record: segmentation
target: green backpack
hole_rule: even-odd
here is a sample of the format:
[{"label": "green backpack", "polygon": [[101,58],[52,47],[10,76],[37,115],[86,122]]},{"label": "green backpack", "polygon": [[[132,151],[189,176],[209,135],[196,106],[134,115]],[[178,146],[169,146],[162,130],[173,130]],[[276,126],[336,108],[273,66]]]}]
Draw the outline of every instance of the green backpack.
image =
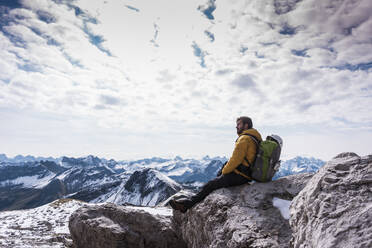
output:
[{"label": "green backpack", "polygon": [[280,158],[282,143],[282,139],[277,135],[273,135],[267,136],[266,140],[260,142],[255,136],[248,134],[242,134],[249,136],[253,139],[257,146],[257,150],[255,159],[252,165],[245,159],[248,163],[250,165],[248,169],[249,176],[256,181],[261,182],[267,182],[271,181],[276,172],[279,170],[280,164]]}]

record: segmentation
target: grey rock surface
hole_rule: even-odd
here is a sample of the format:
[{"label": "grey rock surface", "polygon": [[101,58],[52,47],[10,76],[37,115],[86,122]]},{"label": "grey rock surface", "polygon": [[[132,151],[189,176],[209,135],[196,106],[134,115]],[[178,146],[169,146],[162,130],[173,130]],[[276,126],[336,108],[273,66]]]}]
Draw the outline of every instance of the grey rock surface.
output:
[{"label": "grey rock surface", "polygon": [[172,247],[186,248],[185,242],[179,239],[171,227],[171,211],[164,208],[160,209],[145,207],[118,206],[114,204],[108,203],[103,205],[87,206],[80,208],[71,215],[69,222],[69,228],[75,247],[84,248],[109,248],[113,247],[138,248],[174,248]]},{"label": "grey rock surface", "polygon": [[273,197],[290,200],[300,192],[304,187],[313,174],[307,173],[303,174],[295,175],[284,177],[272,182],[266,183],[255,183],[251,185],[246,185],[221,189],[212,193],[204,200],[183,214],[178,211],[173,211],[173,227],[179,235],[181,235],[189,248],[237,248],[250,247],[254,248],[273,247],[289,247],[289,243],[291,238],[291,232],[288,220],[283,217],[278,208],[273,206]]},{"label": "grey rock surface", "polygon": [[292,243],[293,247],[321,247],[368,248],[372,247],[372,155],[361,157],[354,153],[342,153],[329,162],[323,167],[319,171],[308,183],[306,187],[296,196],[292,202],[290,210],[291,217],[290,224],[293,231],[293,238]]}]

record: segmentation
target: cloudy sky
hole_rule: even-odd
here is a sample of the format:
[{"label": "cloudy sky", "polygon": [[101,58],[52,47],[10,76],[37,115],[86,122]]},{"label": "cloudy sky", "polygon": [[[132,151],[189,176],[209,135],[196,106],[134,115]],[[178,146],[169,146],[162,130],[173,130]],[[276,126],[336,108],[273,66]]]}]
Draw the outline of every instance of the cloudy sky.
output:
[{"label": "cloudy sky", "polygon": [[252,117],[255,126],[264,137],[274,132],[284,139],[283,158],[289,158],[298,155],[312,156],[327,160],[344,151],[353,151],[361,155],[371,154],[372,120],[372,2],[368,0],[224,0],[153,0],[0,0],[0,152],[12,157],[18,154],[40,156],[84,156],[89,154],[116,159],[130,159],[156,156],[169,157],[180,155],[184,157],[213,156],[230,156],[236,136],[235,119],[242,114]]}]

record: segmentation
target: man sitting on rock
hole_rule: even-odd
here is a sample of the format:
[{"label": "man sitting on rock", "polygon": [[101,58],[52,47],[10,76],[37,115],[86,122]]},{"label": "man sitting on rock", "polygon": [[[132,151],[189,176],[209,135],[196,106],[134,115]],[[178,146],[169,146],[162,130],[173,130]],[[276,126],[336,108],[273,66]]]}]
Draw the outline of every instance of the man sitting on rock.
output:
[{"label": "man sitting on rock", "polygon": [[237,118],[236,126],[238,137],[235,144],[235,148],[231,157],[227,163],[220,170],[216,178],[206,183],[198,193],[187,199],[177,200],[172,199],[169,203],[174,210],[179,210],[184,213],[196,204],[201,201],[213,191],[225,187],[236,186],[244,184],[251,181],[248,170],[249,165],[254,162],[257,147],[253,139],[249,136],[244,134],[250,134],[257,138],[257,140],[262,141],[261,135],[253,126],[251,118],[244,116]]}]

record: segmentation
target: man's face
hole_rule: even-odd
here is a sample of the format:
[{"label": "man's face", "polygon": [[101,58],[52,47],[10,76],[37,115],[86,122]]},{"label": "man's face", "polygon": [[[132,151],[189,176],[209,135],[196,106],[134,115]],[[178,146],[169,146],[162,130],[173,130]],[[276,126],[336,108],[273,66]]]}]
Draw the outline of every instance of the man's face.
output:
[{"label": "man's face", "polygon": [[248,124],[243,125],[243,122],[240,120],[236,122],[237,126],[236,124],[237,134],[239,135],[245,130],[247,129],[248,125]]}]

